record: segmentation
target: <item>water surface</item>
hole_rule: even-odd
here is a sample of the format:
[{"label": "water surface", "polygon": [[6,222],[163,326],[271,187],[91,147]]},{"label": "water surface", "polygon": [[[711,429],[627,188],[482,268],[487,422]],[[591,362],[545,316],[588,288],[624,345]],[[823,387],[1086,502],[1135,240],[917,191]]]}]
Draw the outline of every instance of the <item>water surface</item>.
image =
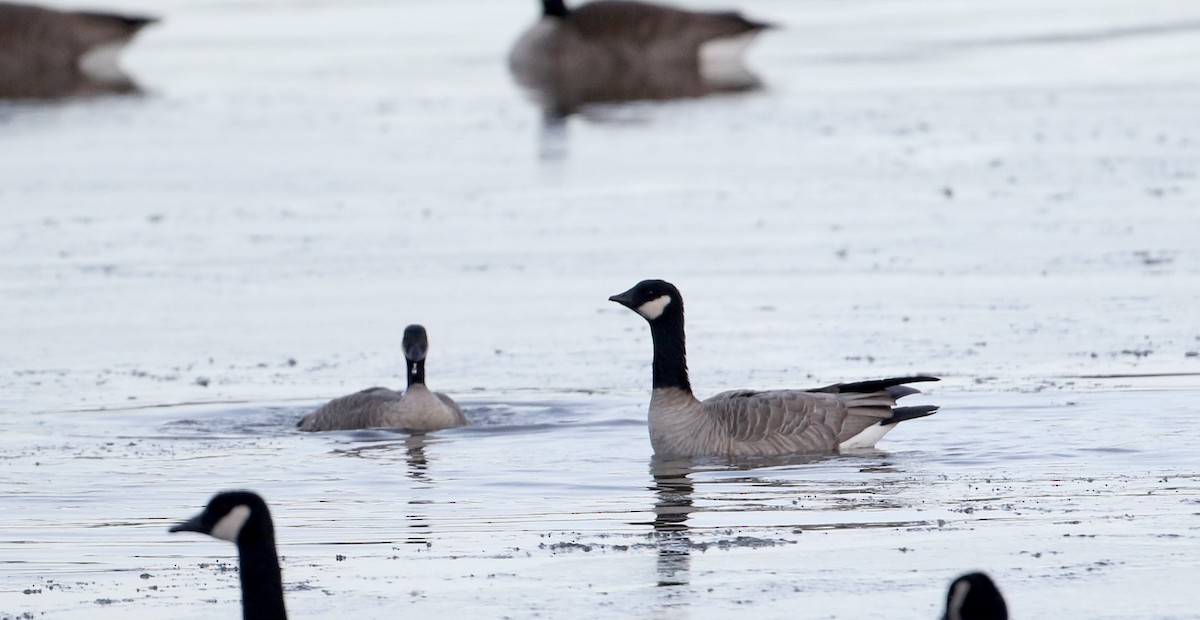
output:
[{"label": "water surface", "polygon": [[870,453],[773,461],[656,461],[649,452],[642,399],[603,396],[515,400],[469,400],[464,403],[477,425],[419,437],[384,430],[309,434],[291,428],[306,407],[268,404],[183,406],[141,410],[45,414],[20,419],[5,435],[3,531],[0,604],[10,616],[26,612],[54,617],[236,617],[239,598],[233,545],[196,536],[166,534],[168,525],[197,511],[215,488],[248,487],[269,497],[277,525],[289,606],[298,618],[346,613],[378,618],[400,610],[422,617],[454,612],[476,617],[560,617],[585,611],[589,617],[859,617],[882,614],[906,618],[933,618],[945,584],[958,572],[983,567],[992,572],[1009,595],[1015,615],[1109,618],[1188,617],[1190,605],[1178,595],[1190,583],[1199,488],[1191,440],[1200,429],[1190,412],[1196,391],[936,395],[946,409],[931,418],[902,425]]},{"label": "water surface", "polygon": [[[238,617],[233,547],[198,536],[165,534],[221,488],[255,488],[274,508],[293,616],[764,618],[933,618],[951,577],[977,567],[994,573],[1018,618],[1195,618],[1196,399],[1200,392],[1200,249],[1196,244],[1200,154],[1200,8],[1184,1],[743,1],[749,15],[783,24],[754,47],[749,62],[764,88],[748,94],[585,109],[551,133],[505,69],[507,47],[536,16],[535,1],[276,2],[161,0],[162,23],[142,34],[125,59],[146,96],[0,105],[0,530],[0,618]],[[642,320],[605,299],[650,276],[674,281],[687,297],[691,376],[701,395],[737,388],[800,387],[910,373],[944,377],[922,401],[945,406],[939,415],[900,426],[872,454],[763,462],[657,463],[650,456],[645,426],[651,340]],[[401,330],[414,321],[430,328],[429,384],[462,400],[476,425],[418,439],[387,431],[300,435],[293,422],[323,400],[373,385],[402,384]],[[112,6],[142,12],[144,2],[120,0]]]}]

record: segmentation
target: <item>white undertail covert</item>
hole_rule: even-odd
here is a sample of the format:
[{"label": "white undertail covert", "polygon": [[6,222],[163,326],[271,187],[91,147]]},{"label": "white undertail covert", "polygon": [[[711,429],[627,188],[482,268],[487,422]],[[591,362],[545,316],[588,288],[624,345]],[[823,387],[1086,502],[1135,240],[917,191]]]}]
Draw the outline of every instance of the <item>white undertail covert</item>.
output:
[{"label": "white undertail covert", "polygon": [[869,449],[874,447],[876,442],[896,426],[895,424],[887,425],[880,423],[876,423],[864,429],[854,436],[839,444],[838,448],[839,452],[842,452],[859,449]]}]

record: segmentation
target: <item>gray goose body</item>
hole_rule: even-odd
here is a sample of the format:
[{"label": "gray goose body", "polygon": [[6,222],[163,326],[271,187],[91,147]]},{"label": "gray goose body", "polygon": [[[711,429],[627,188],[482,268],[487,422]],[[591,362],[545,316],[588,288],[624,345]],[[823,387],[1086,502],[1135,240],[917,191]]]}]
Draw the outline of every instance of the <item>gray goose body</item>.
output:
[{"label": "gray goose body", "polygon": [[461,409],[449,396],[429,390],[425,385],[411,385],[404,393],[381,387],[375,387],[335,399],[301,419],[299,427],[302,431],[350,430],[368,428],[402,428],[414,431],[429,431],[465,425],[467,421]]},{"label": "gray goose body", "polygon": [[[653,391],[649,408],[649,423],[652,446],[657,454],[696,456],[776,456],[813,453],[830,453],[871,447],[900,420],[918,416],[897,417],[895,406],[899,397],[917,390],[899,391],[880,388],[864,392],[843,392],[840,384],[814,390],[727,391],[701,401],[688,392],[675,388],[661,388]],[[920,415],[933,414],[934,408],[902,408]],[[934,380],[926,376],[895,379],[905,382]]]},{"label": "gray goose body", "polygon": [[465,425],[469,423],[461,408],[447,395],[429,390],[424,382],[424,363],[428,345],[425,329],[418,325],[410,325],[405,331],[403,346],[405,351],[408,385],[404,393],[381,387],[375,387],[335,399],[301,419],[297,427],[303,431],[324,431],[372,428],[401,428],[413,431],[430,431]]},{"label": "gray goose body", "polygon": [[624,0],[598,0],[568,10],[561,0],[543,0],[543,17],[525,32],[514,45],[509,56],[510,68],[519,83],[542,96],[544,104],[565,115],[588,103],[689,98],[717,92],[744,90],[756,87],[759,81],[740,63],[741,50],[769,24],[752,21],[735,12],[695,12],[662,5]]},{"label": "gray goose body", "polygon": [[63,11],[22,4],[0,2],[0,98],[50,98],[103,93],[137,91],[136,85],[116,66],[116,56],[138,31],[157,20],[146,17],[82,11]]},{"label": "gray goose body", "polygon": [[656,454],[671,456],[711,456],[734,457],[829,453],[873,447],[876,441],[902,421],[936,413],[937,406],[895,407],[898,399],[919,391],[904,384],[938,380],[932,377],[916,376],[831,385],[810,390],[726,391],[701,402],[694,396],[687,376],[682,297],[674,286],[660,280],[648,280],[611,299],[636,311],[650,322],[654,345],[654,384],[648,415],[651,443]]}]

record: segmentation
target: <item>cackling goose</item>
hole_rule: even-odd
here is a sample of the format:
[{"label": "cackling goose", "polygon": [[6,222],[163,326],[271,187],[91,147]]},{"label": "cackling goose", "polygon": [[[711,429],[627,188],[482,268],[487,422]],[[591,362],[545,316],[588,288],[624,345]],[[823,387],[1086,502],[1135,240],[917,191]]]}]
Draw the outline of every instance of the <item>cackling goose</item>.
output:
[{"label": "cackling goose", "polygon": [[214,496],[203,511],[191,519],[170,528],[171,533],[185,531],[204,533],[218,539],[234,542],[238,546],[243,613],[244,620],[286,620],[281,574],[276,549],[273,523],[266,502],[255,493],[244,491],[226,491]]},{"label": "cackling goose", "polygon": [[655,454],[671,456],[775,456],[808,453],[828,453],[871,447],[899,422],[934,414],[937,406],[894,407],[898,398],[920,392],[903,384],[938,380],[932,377],[918,376],[839,384],[809,390],[727,391],[700,402],[692,393],[686,365],[683,299],[676,286],[661,280],[646,280],[609,299],[631,309],[649,321],[653,342],[653,388],[649,409],[649,431]]},{"label": "cackling goose", "polygon": [[333,400],[303,418],[297,425],[301,431],[349,430],[379,427],[402,428],[413,431],[429,431],[465,425],[467,421],[460,407],[447,395],[429,390],[425,384],[425,360],[428,348],[428,340],[425,328],[420,325],[410,325],[405,329],[402,344],[407,364],[407,389],[403,393],[382,387],[375,387]]},{"label": "cackling goose", "polygon": [[561,0],[543,0],[543,16],[516,41],[509,55],[510,68],[518,83],[533,92],[550,115],[565,116],[590,103],[689,98],[712,93],[756,89],[759,80],[743,66],[741,56],[752,38],[770,25],[746,19],[737,12],[694,12],[662,5],[624,0],[597,0],[569,10]]}]

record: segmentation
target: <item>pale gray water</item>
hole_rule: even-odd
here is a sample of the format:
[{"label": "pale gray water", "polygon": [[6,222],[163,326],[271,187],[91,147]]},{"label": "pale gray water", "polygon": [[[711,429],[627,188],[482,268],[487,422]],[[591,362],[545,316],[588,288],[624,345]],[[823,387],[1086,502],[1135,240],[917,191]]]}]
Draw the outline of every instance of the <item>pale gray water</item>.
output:
[{"label": "pale gray water", "polygon": [[[593,109],[552,134],[507,77],[503,54],[535,13],[535,2],[210,2],[167,0],[153,5],[165,21],[141,36],[125,62],[149,96],[51,104],[0,104],[0,534],[0,617],[237,617],[233,546],[165,530],[223,488],[250,487],[266,495],[276,515],[292,615],[673,618],[933,618],[952,576],[979,567],[995,574],[1017,618],[1196,618],[1196,399],[1200,394],[1200,249],[1196,244],[1200,152],[1200,9],[1190,2],[745,1],[746,12],[788,26],[763,38],[750,59],[766,90],[699,101]],[[796,386],[918,372],[944,377],[920,402],[942,403],[939,415],[904,425],[881,442],[882,453],[785,463],[699,464],[682,482],[672,464],[652,464],[645,428],[650,342],[643,321],[604,299],[649,276],[674,280],[688,300],[690,362],[697,391]],[[478,426],[436,434],[422,446],[387,432],[299,435],[291,425],[322,400],[373,385],[401,383],[400,331],[413,321],[430,328],[429,384],[464,401]]]},{"label": "pale gray water", "polygon": [[1196,511],[1200,500],[1194,391],[1124,393],[938,395],[943,413],[899,428],[873,454],[737,464],[653,462],[648,451],[641,401],[607,396],[466,401],[476,425],[419,439],[383,431],[307,434],[291,430],[304,406],[184,406],[113,412],[42,414],[15,420],[5,437],[2,483],[9,508],[0,519],[4,609],[10,614],[44,612],[46,617],[236,617],[238,592],[231,545],[192,535],[166,535],[165,527],[199,509],[213,488],[237,484],[269,496],[276,517],[290,608],[300,618],[335,614],[502,617],[867,617],[933,618],[946,581],[959,571],[986,566],[1004,586],[1016,617],[1134,618],[1194,617],[1187,592],[1195,571]]}]

